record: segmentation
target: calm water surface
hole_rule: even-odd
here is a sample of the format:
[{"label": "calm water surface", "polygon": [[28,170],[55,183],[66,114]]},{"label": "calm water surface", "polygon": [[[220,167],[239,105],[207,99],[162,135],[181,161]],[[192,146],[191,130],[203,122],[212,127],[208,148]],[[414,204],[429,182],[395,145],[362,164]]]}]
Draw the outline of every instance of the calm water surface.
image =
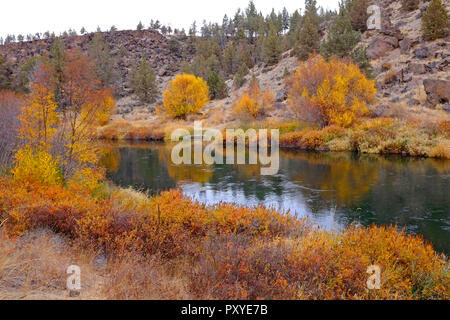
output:
[{"label": "calm water surface", "polygon": [[206,204],[214,204],[222,201],[235,203],[245,206],[254,206],[260,204],[286,210],[301,217],[307,217],[325,229],[340,228],[354,222],[366,225],[374,224],[382,225],[395,223],[413,233],[422,234],[426,240],[431,241],[438,251],[450,254],[450,161],[446,160],[388,157],[347,153],[316,153],[280,151],[280,170],[276,176],[261,176],[259,165],[185,165],[177,166],[170,162],[170,147],[157,144],[110,146],[104,160],[109,172],[109,178],[118,185],[125,187],[132,186],[136,188],[148,190],[152,193],[179,187],[186,195]]}]

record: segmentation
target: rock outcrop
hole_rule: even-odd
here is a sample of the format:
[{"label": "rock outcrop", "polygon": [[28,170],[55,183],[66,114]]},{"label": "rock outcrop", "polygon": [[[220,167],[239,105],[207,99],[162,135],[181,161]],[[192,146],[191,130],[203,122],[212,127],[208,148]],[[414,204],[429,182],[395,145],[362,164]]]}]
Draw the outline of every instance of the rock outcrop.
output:
[{"label": "rock outcrop", "polygon": [[[111,48],[111,53],[119,59],[118,67],[121,78],[118,88],[118,94],[121,96],[127,96],[130,92],[128,85],[128,75],[131,67],[139,62],[143,56],[147,59],[158,77],[159,83],[166,83],[168,79],[178,72],[181,66],[183,59],[189,59],[193,53],[188,50],[185,39],[181,36],[165,36],[155,30],[146,30],[138,31],[127,30],[123,31],[102,32],[104,38],[109,44]],[[0,45],[0,56],[4,57],[12,66],[13,71],[17,71],[23,62],[35,55],[40,55],[49,54],[54,39],[38,40]],[[67,49],[76,48],[87,51],[88,45],[94,35],[94,33],[78,36],[70,36],[62,38]],[[172,38],[172,46],[170,43]]]}]

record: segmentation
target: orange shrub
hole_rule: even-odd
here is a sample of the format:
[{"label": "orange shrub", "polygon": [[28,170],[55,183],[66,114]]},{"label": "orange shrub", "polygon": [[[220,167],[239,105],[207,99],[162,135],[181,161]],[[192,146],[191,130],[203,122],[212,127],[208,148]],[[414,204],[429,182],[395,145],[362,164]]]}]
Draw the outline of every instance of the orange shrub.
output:
[{"label": "orange shrub", "polygon": [[289,105],[294,114],[301,120],[317,123],[323,126],[334,124],[344,127],[348,127],[352,125],[358,117],[364,116],[368,113],[367,104],[373,101],[376,93],[375,82],[366,78],[366,77],[359,69],[357,65],[349,61],[341,61],[336,58],[332,58],[329,62],[325,61],[321,56],[316,56],[300,64],[297,70],[288,82],[288,89],[289,93],[288,97]]},{"label": "orange shrub", "polygon": [[[188,290],[198,298],[229,299],[450,299],[450,280],[449,265],[444,256],[440,256],[419,236],[411,236],[397,231],[396,227],[351,227],[338,233],[314,229],[306,222],[288,214],[265,208],[244,208],[223,204],[209,207],[184,197],[180,191],[170,191],[151,198],[132,190],[116,189],[106,200],[90,197],[90,191],[82,187],[75,190],[57,185],[43,186],[37,183],[30,185],[19,184],[8,178],[0,178],[0,220],[10,235],[21,235],[34,228],[47,228],[70,237],[94,251],[101,250],[119,258],[130,254],[158,256],[161,263],[168,268],[177,268],[187,279],[186,283]],[[367,268],[374,263],[381,268],[381,290],[368,290],[366,284],[368,277]]]},{"label": "orange shrub", "polygon": [[207,83],[202,78],[198,77],[198,78],[193,75],[187,74],[181,74],[171,81],[164,93],[163,98],[163,110],[170,116],[176,118],[185,118],[187,114],[194,113],[198,113],[209,101],[209,89]]},{"label": "orange shrub", "polygon": [[267,115],[267,113],[275,108],[275,95],[269,90],[261,91],[258,81],[254,79],[251,83],[248,91],[243,93],[243,95],[239,101],[236,104],[233,109],[234,113],[239,117],[245,119],[255,119],[262,116]]}]

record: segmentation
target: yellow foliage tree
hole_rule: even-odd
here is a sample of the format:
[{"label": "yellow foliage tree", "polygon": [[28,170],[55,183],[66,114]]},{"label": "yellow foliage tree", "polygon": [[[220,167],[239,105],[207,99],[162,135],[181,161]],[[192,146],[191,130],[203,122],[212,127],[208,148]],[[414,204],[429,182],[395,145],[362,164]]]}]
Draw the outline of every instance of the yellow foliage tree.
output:
[{"label": "yellow foliage tree", "polygon": [[237,102],[233,109],[235,115],[241,118],[248,118],[255,119],[262,116],[267,115],[267,113],[275,108],[275,95],[270,90],[266,90],[262,91],[257,80],[253,79],[249,87],[248,91],[243,93],[242,97]]},{"label": "yellow foliage tree", "polygon": [[83,186],[93,191],[99,186],[104,177],[103,170],[97,168],[99,157],[99,149],[94,140],[97,126],[101,125],[108,121],[111,112],[115,106],[114,100],[111,95],[111,90],[101,88],[99,79],[93,71],[92,61],[78,50],[67,52],[63,71],[64,81],[58,85],[62,89],[59,106],[55,98],[54,92],[58,81],[53,67],[45,63],[40,63],[34,73],[34,80],[31,84],[31,90],[21,114],[19,131],[22,144],[22,148],[16,154],[16,165],[12,172],[17,180],[50,184],[65,181],[71,186],[84,184]]},{"label": "yellow foliage tree", "polygon": [[357,65],[349,61],[342,61],[336,58],[332,58],[327,62],[320,56],[316,56],[301,64],[288,83],[289,91],[288,99],[290,108],[301,120],[318,123],[323,126],[334,124],[344,127],[348,127],[352,125],[356,119],[365,115],[368,113],[367,104],[373,101],[376,93],[375,82],[367,78],[360,70]]},{"label": "yellow foliage tree", "polygon": [[22,110],[21,114],[19,118],[21,125],[19,129],[20,137],[23,143],[35,151],[48,151],[57,131],[56,126],[59,119],[56,112],[57,106],[52,85],[47,82],[51,82],[51,67],[45,64],[39,64],[34,75],[35,81],[31,85],[31,91]]},{"label": "yellow foliage tree", "polygon": [[61,170],[58,163],[50,153],[57,131],[57,124],[59,120],[57,113],[57,105],[53,91],[52,80],[52,71],[49,65],[42,63],[38,65],[34,74],[34,82],[30,84],[31,89],[30,93],[26,100],[19,117],[20,123],[19,132],[19,136],[23,145],[15,155],[15,166],[12,171],[13,176],[15,180],[21,183],[39,183],[43,185],[54,185],[62,182]]},{"label": "yellow foliage tree", "polygon": [[57,161],[53,158],[51,154],[46,151],[40,150],[34,150],[29,146],[21,149],[15,155],[16,164],[12,171],[15,181],[24,184],[56,185],[62,183],[62,176],[60,168]]},{"label": "yellow foliage tree", "polygon": [[165,91],[163,97],[163,106],[164,110],[169,116],[177,118],[185,118],[186,115],[192,113],[198,113],[209,101],[209,89],[207,83],[202,78],[187,74],[181,74],[169,83],[168,87]]}]

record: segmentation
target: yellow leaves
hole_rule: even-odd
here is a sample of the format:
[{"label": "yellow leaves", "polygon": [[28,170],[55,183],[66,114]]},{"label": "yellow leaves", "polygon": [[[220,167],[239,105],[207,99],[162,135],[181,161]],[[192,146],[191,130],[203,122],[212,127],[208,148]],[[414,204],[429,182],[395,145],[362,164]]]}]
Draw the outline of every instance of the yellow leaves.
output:
[{"label": "yellow leaves", "polygon": [[236,104],[233,109],[235,115],[244,119],[247,118],[255,119],[261,116],[267,115],[267,113],[275,108],[275,95],[269,90],[261,91],[260,87],[257,81],[253,80],[247,92],[244,92],[240,100]]},{"label": "yellow leaves", "polygon": [[39,150],[48,150],[57,131],[56,126],[59,120],[58,116],[56,112],[57,106],[53,92],[44,86],[35,83],[32,87],[32,91],[26,101],[26,103],[19,118],[21,125],[19,131],[21,139],[28,145],[33,146]]},{"label": "yellow leaves", "polygon": [[317,56],[301,64],[291,80],[289,84],[290,89],[289,98],[289,103],[292,110],[300,117],[304,118],[309,121],[319,122],[323,125],[335,124],[344,127],[350,127],[358,118],[367,114],[368,110],[366,104],[372,102],[376,93],[376,89],[373,81],[366,78],[356,65],[350,62],[344,62],[334,58],[327,62],[322,58]]},{"label": "yellow leaves", "polygon": [[247,114],[251,116],[252,118],[256,118],[259,112],[258,112],[256,100],[252,99],[248,94],[249,93],[244,93],[240,100],[237,103],[233,109],[234,113],[237,115],[243,114]]},{"label": "yellow leaves", "polygon": [[198,113],[209,101],[209,89],[207,83],[202,78],[187,74],[181,74],[169,83],[168,87],[164,93],[164,99],[163,108],[168,115],[172,117],[184,117],[188,114],[193,113]]},{"label": "yellow leaves", "polygon": [[61,171],[57,163],[50,154],[45,151],[33,151],[30,147],[21,149],[15,154],[16,165],[12,171],[15,182],[31,184],[38,183],[42,185],[57,185],[62,183],[62,178]]}]

